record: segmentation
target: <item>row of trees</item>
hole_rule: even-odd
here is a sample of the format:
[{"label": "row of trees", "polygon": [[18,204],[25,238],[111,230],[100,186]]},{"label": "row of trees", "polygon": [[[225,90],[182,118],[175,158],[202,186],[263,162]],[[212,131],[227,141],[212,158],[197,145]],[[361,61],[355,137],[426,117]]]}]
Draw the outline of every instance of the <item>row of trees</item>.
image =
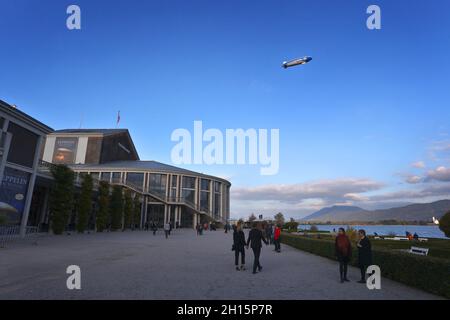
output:
[{"label": "row of trees", "polygon": [[139,196],[133,196],[130,190],[115,185],[111,187],[109,183],[105,181],[100,181],[98,187],[97,196],[94,200],[94,181],[90,175],[84,175],[78,200],[74,205],[74,197],[75,193],[74,182],[75,175],[71,169],[63,165],[57,165],[52,168],[52,174],[54,178],[54,185],[51,191],[49,205],[52,229],[55,234],[63,234],[74,207],[76,216],[76,230],[81,233],[88,230],[89,218],[93,209],[94,201],[96,205],[95,225],[98,232],[101,232],[108,228],[112,231],[135,227],[140,224],[141,206]]}]

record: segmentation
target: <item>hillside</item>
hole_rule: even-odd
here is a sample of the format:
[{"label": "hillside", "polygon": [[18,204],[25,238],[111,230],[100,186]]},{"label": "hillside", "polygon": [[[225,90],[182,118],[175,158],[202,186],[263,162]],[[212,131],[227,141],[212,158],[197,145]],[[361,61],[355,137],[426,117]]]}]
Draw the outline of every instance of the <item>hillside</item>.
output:
[{"label": "hillside", "polygon": [[431,221],[432,216],[439,218],[446,212],[450,210],[450,200],[441,200],[431,203],[417,204],[413,204],[405,206],[379,210],[367,210],[354,206],[338,206],[326,207],[302,219],[308,221],[314,221],[325,222],[329,221],[333,222],[356,221],[376,221],[387,220],[410,221]]}]

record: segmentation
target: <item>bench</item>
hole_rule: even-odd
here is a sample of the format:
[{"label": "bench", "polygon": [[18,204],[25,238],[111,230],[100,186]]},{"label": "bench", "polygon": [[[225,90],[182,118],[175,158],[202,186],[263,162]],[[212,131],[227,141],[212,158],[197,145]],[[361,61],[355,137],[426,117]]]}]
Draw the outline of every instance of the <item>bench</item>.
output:
[{"label": "bench", "polygon": [[413,245],[409,251],[409,253],[421,255],[423,255],[427,256],[428,254],[429,249],[427,248],[425,248],[415,247]]}]

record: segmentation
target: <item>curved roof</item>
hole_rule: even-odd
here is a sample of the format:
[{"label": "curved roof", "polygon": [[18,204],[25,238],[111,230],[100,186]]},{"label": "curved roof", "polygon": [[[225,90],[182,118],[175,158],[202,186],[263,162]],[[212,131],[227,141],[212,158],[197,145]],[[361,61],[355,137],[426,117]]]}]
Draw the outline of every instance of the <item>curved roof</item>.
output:
[{"label": "curved roof", "polygon": [[188,175],[194,175],[221,181],[231,185],[231,183],[225,179],[189,170],[151,160],[149,161],[136,161],[129,160],[125,161],[117,161],[100,164],[82,164],[70,165],[70,167],[76,170],[109,171],[119,171],[123,170],[132,171],[134,170],[139,171],[154,171],[166,173],[172,173]]}]

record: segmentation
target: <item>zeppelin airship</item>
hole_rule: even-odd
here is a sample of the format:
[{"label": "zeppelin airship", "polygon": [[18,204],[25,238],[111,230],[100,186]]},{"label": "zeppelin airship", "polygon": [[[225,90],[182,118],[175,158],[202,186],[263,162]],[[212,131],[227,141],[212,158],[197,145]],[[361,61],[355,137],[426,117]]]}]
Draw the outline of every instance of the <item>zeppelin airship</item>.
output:
[{"label": "zeppelin airship", "polygon": [[282,66],[285,68],[291,67],[293,66],[302,65],[307,63],[311,61],[312,59],[311,57],[305,56],[305,57],[292,60],[283,62]]}]

